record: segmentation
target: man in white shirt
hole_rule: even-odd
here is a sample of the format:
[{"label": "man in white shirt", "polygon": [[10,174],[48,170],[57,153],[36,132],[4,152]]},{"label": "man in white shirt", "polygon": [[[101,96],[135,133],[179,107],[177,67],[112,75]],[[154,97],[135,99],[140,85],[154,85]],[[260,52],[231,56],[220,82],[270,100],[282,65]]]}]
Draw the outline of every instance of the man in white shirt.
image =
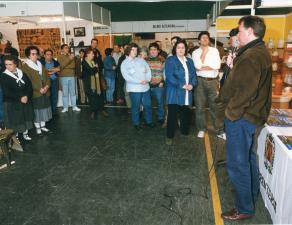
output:
[{"label": "man in white shirt", "polygon": [[199,34],[198,39],[200,44],[200,48],[199,48],[192,53],[192,57],[196,69],[198,80],[198,84],[195,90],[196,119],[196,124],[198,131],[198,138],[204,138],[206,129],[205,112],[206,103],[208,103],[214,127],[215,127],[215,110],[216,108],[215,99],[217,96],[219,86],[218,73],[221,63],[219,52],[216,48],[209,46],[210,40],[210,35],[208,31],[204,31]]}]

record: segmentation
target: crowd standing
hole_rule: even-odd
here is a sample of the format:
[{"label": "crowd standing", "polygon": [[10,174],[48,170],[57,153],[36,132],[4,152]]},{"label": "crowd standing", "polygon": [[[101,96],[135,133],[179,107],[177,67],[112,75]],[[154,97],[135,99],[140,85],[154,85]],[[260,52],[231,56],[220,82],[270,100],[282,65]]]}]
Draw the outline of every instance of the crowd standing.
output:
[{"label": "crowd standing", "polygon": [[[185,40],[177,36],[171,38],[172,50],[168,55],[161,47],[161,42],[157,41],[149,44],[148,48],[141,48],[135,43],[122,46],[116,45],[105,50],[106,57],[102,61],[102,56],[98,48],[98,39],[92,39],[90,48],[79,50],[80,56],[75,58],[67,44],[60,45],[61,53],[54,59],[54,52],[50,49],[45,49],[41,55],[41,50],[36,46],[28,46],[25,50],[25,60],[20,63],[18,51],[9,43],[0,59],[1,74],[0,79],[0,118],[1,126],[13,129],[19,138],[25,141],[30,141],[29,131],[34,126],[38,135],[49,132],[46,123],[57,115],[58,91],[62,90],[63,109],[61,113],[67,113],[70,105],[75,112],[81,111],[77,104],[77,96],[81,104],[88,103],[91,111],[90,117],[94,119],[99,114],[108,117],[104,105],[126,105],[130,110],[133,127],[138,131],[145,127],[152,128],[158,125],[166,128],[166,145],[172,145],[177,127],[183,135],[189,135],[191,122],[192,106],[195,106],[195,121],[198,138],[204,138],[206,130],[206,107],[208,105],[213,127],[218,133],[218,137],[226,139],[227,153],[227,170],[235,190],[235,208],[221,215],[225,220],[239,220],[251,218],[255,212],[255,203],[258,195],[259,185],[258,171],[254,146],[257,131],[266,122],[271,106],[271,59],[263,41],[266,27],[262,18],[254,16],[247,16],[240,19],[237,27],[230,31],[230,50],[226,57],[226,63],[222,65],[222,61],[218,50],[210,44],[211,40],[210,35],[206,30],[198,35],[199,46],[195,46],[191,43],[187,44]],[[221,67],[223,71],[223,77],[220,84],[218,75]],[[154,119],[152,109],[156,105]],[[141,119],[144,115],[144,125]],[[76,89],[76,83],[78,87],[78,93]]]}]

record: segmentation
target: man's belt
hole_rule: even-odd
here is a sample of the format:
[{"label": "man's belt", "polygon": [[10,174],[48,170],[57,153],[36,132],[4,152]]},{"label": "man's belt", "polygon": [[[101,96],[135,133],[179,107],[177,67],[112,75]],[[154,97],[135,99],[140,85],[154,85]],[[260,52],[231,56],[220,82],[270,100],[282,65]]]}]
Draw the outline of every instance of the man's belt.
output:
[{"label": "man's belt", "polygon": [[214,78],[210,78],[198,76],[198,78],[202,79],[207,81],[218,80],[218,77]]}]

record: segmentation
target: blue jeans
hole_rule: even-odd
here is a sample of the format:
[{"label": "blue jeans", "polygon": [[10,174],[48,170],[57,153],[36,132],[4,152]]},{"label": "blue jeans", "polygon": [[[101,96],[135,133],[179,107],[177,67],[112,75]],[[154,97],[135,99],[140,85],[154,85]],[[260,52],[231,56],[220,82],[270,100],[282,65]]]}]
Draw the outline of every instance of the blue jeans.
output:
[{"label": "blue jeans", "polygon": [[3,106],[3,92],[1,86],[0,88],[0,122],[3,122],[4,121],[4,117],[3,112],[4,114],[3,109],[4,111]]},{"label": "blue jeans", "polygon": [[75,107],[76,105],[76,101],[75,84],[75,77],[73,76],[71,77],[61,77],[60,80],[62,86],[63,100],[63,107],[66,109],[68,109],[69,99],[69,95],[70,93],[70,98],[72,107]]},{"label": "blue jeans", "polygon": [[105,77],[105,78],[107,85],[106,96],[106,100],[109,102],[113,102],[113,95],[115,88],[115,78],[113,77]]},{"label": "blue jeans", "polygon": [[51,85],[50,89],[51,97],[51,104],[52,112],[54,115],[57,111],[58,94],[58,81],[57,79],[53,79],[53,81],[51,78]]},{"label": "blue jeans", "polygon": [[154,87],[156,88],[151,88],[151,96],[154,96],[156,98],[157,104],[157,119],[160,120],[164,120],[164,88],[162,87]]},{"label": "blue jeans", "polygon": [[139,125],[140,123],[140,105],[142,104],[144,108],[144,118],[146,123],[148,124],[152,123],[152,112],[151,103],[150,90],[146,91],[148,92],[129,92],[129,94],[131,99],[131,103],[132,121],[133,125]]},{"label": "blue jeans", "polygon": [[256,130],[256,126],[248,121],[244,119],[240,119],[235,121],[231,121],[227,119],[224,120],[227,140],[226,141],[227,154],[226,158],[227,162],[227,171],[231,181],[235,189],[235,205],[240,213],[249,214],[255,214],[255,202],[258,196],[259,190],[259,177],[256,153],[253,150],[254,139],[254,135]]}]

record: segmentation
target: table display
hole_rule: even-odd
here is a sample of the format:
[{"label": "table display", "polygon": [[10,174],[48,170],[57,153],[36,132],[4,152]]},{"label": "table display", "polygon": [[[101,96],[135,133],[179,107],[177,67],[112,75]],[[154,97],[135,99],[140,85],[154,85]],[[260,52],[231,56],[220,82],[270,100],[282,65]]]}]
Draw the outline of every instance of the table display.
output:
[{"label": "table display", "polygon": [[264,203],[270,214],[274,224],[292,224],[292,180],[289,173],[292,169],[292,110],[272,109],[271,113],[266,126],[262,130],[258,138],[258,146],[257,151],[259,163],[260,181],[260,190]]}]

